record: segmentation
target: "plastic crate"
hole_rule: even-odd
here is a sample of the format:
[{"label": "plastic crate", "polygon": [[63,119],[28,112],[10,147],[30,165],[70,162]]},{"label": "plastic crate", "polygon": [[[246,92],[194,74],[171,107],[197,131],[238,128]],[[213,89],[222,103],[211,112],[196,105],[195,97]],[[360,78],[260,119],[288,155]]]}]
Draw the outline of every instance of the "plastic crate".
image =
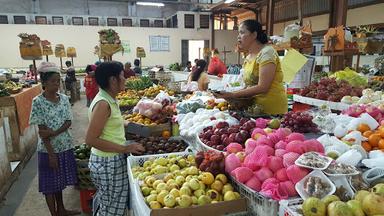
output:
[{"label": "plastic crate", "polygon": [[270,198],[267,197],[251,189],[236,180],[231,176],[230,178],[233,186],[235,190],[239,192],[240,194],[246,198],[248,202],[247,206],[248,210],[248,214],[246,215],[253,216],[274,216],[278,215],[279,207],[279,202]]},{"label": "plastic crate", "polygon": [[150,214],[150,209],[145,202],[139,186],[138,180],[133,177],[132,168],[132,167],[137,166],[143,166],[144,162],[152,159],[156,159],[162,157],[167,157],[171,155],[181,156],[186,157],[192,153],[185,152],[181,152],[179,153],[174,153],[162,154],[154,155],[134,156],[130,156],[127,158],[129,182],[130,194],[131,196],[130,203],[135,215],[145,216],[149,216]]},{"label": "plastic crate", "polygon": [[282,200],[278,203],[280,204],[279,211],[279,216],[302,216],[301,212],[300,214],[301,208],[301,204],[302,206],[303,200],[300,198],[296,199],[284,200]]},{"label": "plastic crate", "polygon": [[125,129],[126,133],[129,133],[139,135],[143,137],[156,136],[161,136],[163,131],[171,131],[171,123],[169,122],[163,124],[152,126],[146,126],[144,125],[131,122],[130,122]]},{"label": "plastic crate", "polygon": [[198,136],[196,135],[192,135],[194,136],[181,136],[185,142],[186,141],[193,149],[199,150],[197,144],[197,140]]},{"label": "plastic crate", "polygon": [[81,208],[84,213],[91,213],[92,211],[92,209],[93,197],[96,192],[96,190],[91,190],[83,189],[85,190],[80,190],[80,200]]}]

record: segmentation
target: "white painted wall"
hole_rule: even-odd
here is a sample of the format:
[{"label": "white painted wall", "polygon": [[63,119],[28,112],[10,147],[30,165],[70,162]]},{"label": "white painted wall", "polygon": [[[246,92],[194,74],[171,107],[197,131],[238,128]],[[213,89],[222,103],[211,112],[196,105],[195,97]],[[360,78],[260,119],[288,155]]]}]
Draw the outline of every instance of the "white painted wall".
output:
[{"label": "white painted wall", "polygon": [[[238,62],[238,54],[235,50],[235,46],[237,41],[238,32],[237,31],[229,30],[215,30],[215,43],[214,47],[218,49],[219,50],[221,59],[224,60],[224,56],[221,52],[224,50],[224,46],[227,51],[232,51],[229,53],[227,53],[226,58],[226,63],[229,64],[237,64]],[[240,63],[242,63],[242,59],[240,57]]]},{"label": "white painted wall", "polygon": [[[72,46],[76,48],[78,57],[74,59],[74,64],[78,67],[93,63],[98,60],[97,56],[93,54],[94,48],[98,43],[98,31],[105,27],[96,26],[48,25],[15,25],[9,24],[7,25],[0,25],[0,31],[2,35],[0,42],[0,68],[5,67],[27,67],[31,62],[21,58],[19,52],[19,44],[20,38],[16,36],[21,32],[36,33],[42,39],[47,39],[54,45],[60,43],[64,43],[65,47]],[[113,27],[119,33],[121,40],[126,40],[130,41],[131,53],[127,54],[116,53],[113,57],[113,59],[124,62],[129,61],[133,62],[136,57],[136,47],[140,46],[145,48],[147,57],[143,59],[143,66],[147,66],[159,64],[167,65],[176,62],[181,62],[181,39],[202,40],[210,40],[210,29],[199,30],[191,29],[155,28],[121,27]],[[155,35],[170,36],[170,52],[149,52],[149,35]],[[49,60],[59,64],[59,59],[50,55]],[[63,61],[67,60],[66,57]]]}]

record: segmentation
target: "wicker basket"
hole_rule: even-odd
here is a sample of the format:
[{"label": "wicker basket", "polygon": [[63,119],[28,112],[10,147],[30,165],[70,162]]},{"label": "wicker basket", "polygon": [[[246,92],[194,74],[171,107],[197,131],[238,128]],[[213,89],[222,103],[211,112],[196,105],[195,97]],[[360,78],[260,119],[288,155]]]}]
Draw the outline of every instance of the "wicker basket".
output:
[{"label": "wicker basket", "polygon": [[41,43],[36,43],[32,45],[20,44],[19,47],[21,57],[25,60],[35,60],[42,59],[42,48],[40,44]]}]

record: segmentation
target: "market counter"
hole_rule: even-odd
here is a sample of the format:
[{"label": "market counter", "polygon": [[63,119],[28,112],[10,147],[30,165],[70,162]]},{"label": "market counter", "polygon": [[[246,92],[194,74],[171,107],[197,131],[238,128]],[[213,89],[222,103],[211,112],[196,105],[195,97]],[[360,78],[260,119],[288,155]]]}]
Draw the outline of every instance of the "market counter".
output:
[{"label": "market counter", "polygon": [[37,130],[35,126],[29,126],[29,117],[33,98],[41,93],[41,85],[37,84],[30,88],[23,89],[23,91],[19,93],[6,97],[0,97],[0,110],[3,111],[4,117],[4,125],[6,145],[9,159],[11,161],[15,161],[22,160],[28,155],[33,153],[32,149],[36,147],[38,136]]},{"label": "market counter", "polygon": [[2,190],[3,186],[7,183],[7,181],[11,175],[11,168],[10,163],[8,159],[8,154],[5,139],[4,120],[2,111],[0,111],[0,198],[2,197],[4,192]]}]

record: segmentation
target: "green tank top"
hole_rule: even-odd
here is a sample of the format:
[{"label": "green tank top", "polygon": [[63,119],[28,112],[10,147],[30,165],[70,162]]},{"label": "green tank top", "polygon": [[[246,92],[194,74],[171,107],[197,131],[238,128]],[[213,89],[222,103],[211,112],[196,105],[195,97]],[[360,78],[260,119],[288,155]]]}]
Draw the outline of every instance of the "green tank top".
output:
[{"label": "green tank top", "polygon": [[[110,96],[107,92],[100,88],[98,93],[93,100],[89,108],[88,113],[88,118],[90,119],[94,107],[97,102],[102,101],[106,101],[109,105],[111,110],[111,114],[107,121],[101,134],[100,138],[120,145],[124,145],[126,140],[125,137],[124,120],[121,114],[119,107],[118,102]],[[104,157],[108,157],[117,155],[120,153],[106,152],[102,151],[92,147],[92,152],[98,156]]]}]

